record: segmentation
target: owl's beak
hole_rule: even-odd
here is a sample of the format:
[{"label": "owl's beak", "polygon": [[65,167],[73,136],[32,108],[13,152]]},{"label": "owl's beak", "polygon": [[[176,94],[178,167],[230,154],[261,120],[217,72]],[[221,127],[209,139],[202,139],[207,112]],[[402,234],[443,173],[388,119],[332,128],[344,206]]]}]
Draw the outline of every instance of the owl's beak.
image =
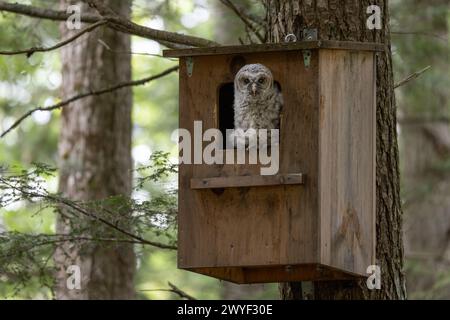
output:
[{"label": "owl's beak", "polygon": [[255,96],[256,96],[257,91],[257,87],[256,84],[252,84],[252,95]]}]

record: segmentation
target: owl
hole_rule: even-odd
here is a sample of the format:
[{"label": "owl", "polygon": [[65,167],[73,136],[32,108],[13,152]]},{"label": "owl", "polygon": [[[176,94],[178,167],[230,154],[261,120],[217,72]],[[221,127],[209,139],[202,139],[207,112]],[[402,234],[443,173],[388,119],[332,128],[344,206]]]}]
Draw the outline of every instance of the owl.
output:
[{"label": "owl", "polygon": [[[268,68],[261,64],[249,64],[242,67],[235,76],[234,85],[234,125],[236,129],[241,129],[245,132],[248,130],[258,137],[258,129],[267,129],[268,135],[267,141],[259,141],[259,146],[267,146],[270,142],[270,129],[279,129],[280,123],[280,114],[283,103],[282,95],[280,90],[274,81],[272,73]],[[238,144],[244,145],[248,148],[255,147],[255,139],[247,139],[242,134],[240,130],[236,130],[235,134]]]}]

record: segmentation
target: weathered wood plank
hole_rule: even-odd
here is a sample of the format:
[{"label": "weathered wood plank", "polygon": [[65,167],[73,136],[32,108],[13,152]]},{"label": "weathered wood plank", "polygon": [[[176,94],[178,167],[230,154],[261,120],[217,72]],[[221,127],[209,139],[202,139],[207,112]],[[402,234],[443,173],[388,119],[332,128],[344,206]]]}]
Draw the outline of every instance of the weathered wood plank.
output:
[{"label": "weathered wood plank", "polygon": [[375,234],[375,175],[375,109],[374,96],[375,86],[373,53],[363,52],[320,50],[319,84],[321,101],[320,106],[319,156],[320,228],[321,239],[320,243],[322,263],[338,268],[364,274],[367,267],[374,263],[375,251],[373,246]]},{"label": "weathered wood plank", "polygon": [[315,280],[321,281],[328,280],[353,280],[358,279],[362,276],[349,272],[347,272],[319,264],[303,264],[299,265],[282,265],[238,267],[210,268],[187,268],[187,270],[199,273],[239,284],[264,283],[278,282],[281,279],[288,282],[310,281]]},{"label": "weathered wood plank", "polygon": [[378,43],[360,42],[342,41],[320,40],[318,41],[302,41],[287,43],[279,43],[259,44],[232,46],[209,47],[205,48],[194,48],[170,50],[163,50],[163,56],[168,57],[200,56],[209,55],[236,54],[265,52],[288,51],[316,49],[338,49],[364,51],[385,51],[385,46]]},{"label": "weathered wood plank", "polygon": [[[285,93],[280,140],[279,174],[302,173],[308,174],[302,187],[295,185],[269,186],[254,188],[227,188],[222,192],[213,193],[208,190],[191,190],[191,179],[200,179],[216,177],[253,176],[260,174],[260,165],[242,164],[207,165],[201,164],[180,166],[179,175],[179,266],[183,268],[224,266],[242,266],[276,264],[306,263],[318,260],[318,207],[317,203],[318,159],[318,89],[317,85],[318,63],[318,53],[313,51],[310,68],[305,68],[302,52],[288,51],[244,54],[240,56],[244,63],[262,63],[269,68]],[[185,58],[180,59],[180,127],[193,132],[193,120],[202,120],[204,130],[218,127],[218,107],[217,92],[221,84],[233,81],[236,69],[232,67],[234,55],[195,56],[192,76],[187,76]]]},{"label": "weathered wood plank", "polygon": [[304,175],[300,173],[298,174],[281,174],[269,176],[254,175],[250,176],[235,176],[223,177],[201,178],[195,178],[191,179],[191,189],[205,189],[224,188],[268,186],[287,185],[296,185],[303,184]]}]

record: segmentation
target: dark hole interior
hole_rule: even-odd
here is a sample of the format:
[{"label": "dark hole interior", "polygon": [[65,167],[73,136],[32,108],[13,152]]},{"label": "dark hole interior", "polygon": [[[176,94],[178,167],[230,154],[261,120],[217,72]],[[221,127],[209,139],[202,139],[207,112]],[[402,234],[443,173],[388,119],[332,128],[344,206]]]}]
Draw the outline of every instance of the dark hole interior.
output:
[{"label": "dark hole interior", "polygon": [[[219,129],[225,139],[226,135],[226,129],[234,129],[234,110],[233,106],[234,102],[234,83],[226,83],[220,86],[219,93]],[[226,147],[226,139],[223,140],[223,149],[227,148]]]},{"label": "dark hole interior", "polygon": [[[234,110],[233,106],[234,102],[234,82],[225,83],[220,86],[218,96],[218,103],[219,125],[219,129],[224,137],[223,142],[223,149],[227,148],[226,147],[226,129],[234,129]],[[279,82],[275,81],[275,86],[281,91],[281,87]]]}]

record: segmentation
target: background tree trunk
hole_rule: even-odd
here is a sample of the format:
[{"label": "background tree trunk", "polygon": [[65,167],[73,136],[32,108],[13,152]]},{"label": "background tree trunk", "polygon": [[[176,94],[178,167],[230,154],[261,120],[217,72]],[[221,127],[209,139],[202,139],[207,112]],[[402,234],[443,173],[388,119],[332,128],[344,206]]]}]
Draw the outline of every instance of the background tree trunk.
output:
[{"label": "background tree trunk", "polygon": [[[132,186],[131,129],[132,89],[126,88],[106,95],[90,97],[76,102],[63,109],[61,131],[59,145],[60,174],[59,189],[63,196],[73,200],[98,200],[117,195],[130,196]],[[103,245],[99,244],[86,244],[80,245],[66,243],[58,248],[54,257],[57,270],[55,295],[57,299],[129,299],[134,297],[135,258],[132,245],[124,244]],[[129,81],[131,77],[131,55],[117,55],[98,43],[99,38],[115,51],[130,51],[130,36],[104,28],[100,28],[62,49],[63,84],[62,97],[65,99],[77,92],[105,87],[118,82]],[[70,290],[66,288],[67,266],[77,264],[81,269],[81,290]],[[131,0],[104,0],[113,10],[124,17],[130,17]],[[72,226],[60,215],[57,225],[57,233],[70,234]],[[65,23],[61,23],[62,38],[66,38],[78,30],[69,31]],[[61,0],[61,9],[65,10],[73,1]],[[83,5],[83,13],[91,11],[89,7]],[[88,222],[80,218],[80,225]]]},{"label": "background tree trunk", "polygon": [[[384,0],[369,1],[365,0],[344,1],[332,0],[267,0],[267,17],[269,37],[269,42],[283,42],[286,34],[292,33],[296,35],[298,39],[302,39],[302,30],[308,28],[314,28],[318,30],[319,39],[324,39],[355,41],[366,41],[384,43],[389,46],[387,51],[379,54],[377,61],[377,214],[376,222],[377,232],[377,263],[381,269],[381,290],[368,291],[364,280],[358,281],[337,281],[317,282],[313,284],[314,289],[312,295],[307,298],[320,299],[406,299],[405,279],[402,272],[403,264],[402,217],[400,194],[397,135],[396,128],[396,115],[390,39],[388,1]],[[382,30],[367,30],[366,21],[369,16],[365,11],[369,5],[379,5],[382,13]],[[286,283],[280,285],[281,298],[286,299],[303,299],[302,286],[298,283]]]},{"label": "background tree trunk", "polygon": [[392,7],[399,30],[411,30],[418,22],[427,27],[428,35],[414,36],[396,35],[397,68],[400,80],[412,72],[430,65],[431,69],[418,79],[402,87],[397,91],[400,129],[400,146],[402,177],[402,189],[404,218],[404,231],[407,283],[409,297],[417,299],[450,299],[450,284],[446,280],[450,275],[450,130],[449,122],[450,108],[450,48],[448,38],[450,27],[450,2],[446,0],[436,0],[431,3],[417,0],[403,0]]}]

